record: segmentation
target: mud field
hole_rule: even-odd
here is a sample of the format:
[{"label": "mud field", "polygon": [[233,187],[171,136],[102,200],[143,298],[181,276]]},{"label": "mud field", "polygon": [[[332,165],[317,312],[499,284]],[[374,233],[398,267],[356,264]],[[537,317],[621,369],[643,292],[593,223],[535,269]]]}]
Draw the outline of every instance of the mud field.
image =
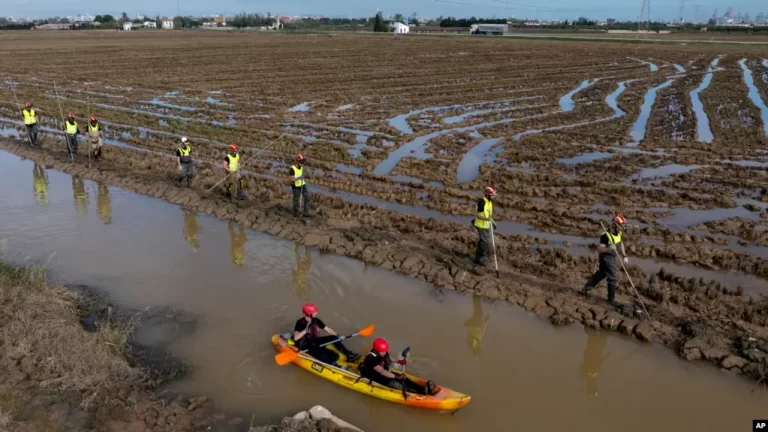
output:
[{"label": "mud field", "polygon": [[[764,49],[732,46],[638,45],[615,43],[345,35],[287,35],[101,32],[57,34],[0,34],[2,97],[0,109],[0,148],[68,173],[136,191],[333,253],[349,256],[447,288],[515,303],[559,325],[579,322],[665,343],[689,360],[704,359],[760,381],[765,380],[768,357],[768,248],[767,142],[768,138],[768,60]],[[654,321],[643,320],[632,306],[617,311],[600,299],[585,300],[576,294],[598,263],[587,247],[596,242],[602,221],[619,212],[631,221],[627,242],[631,272]],[[470,222],[479,193],[486,184],[497,184],[498,256],[502,277],[469,273],[477,236]],[[107,131],[105,160],[88,168],[86,158],[70,164],[63,143],[59,102],[84,124],[87,116],[98,115]],[[231,203],[220,190],[204,193],[223,177],[220,165],[227,144],[237,142],[243,150],[250,199]],[[292,158],[300,151],[306,153],[315,219],[293,219],[285,174]],[[195,188],[179,189],[173,182],[175,163],[171,156],[181,135],[190,137],[198,172]],[[44,149],[29,149],[14,101],[35,103],[45,135]],[[621,277],[620,298],[629,305],[634,301],[628,282]]]}]

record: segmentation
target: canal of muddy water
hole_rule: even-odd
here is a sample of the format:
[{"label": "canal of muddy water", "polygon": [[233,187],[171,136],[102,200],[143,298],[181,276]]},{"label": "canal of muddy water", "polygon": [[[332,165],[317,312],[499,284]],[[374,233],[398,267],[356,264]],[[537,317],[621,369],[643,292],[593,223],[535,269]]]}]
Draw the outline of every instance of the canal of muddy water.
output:
[{"label": "canal of muddy water", "polygon": [[[209,396],[221,410],[262,424],[319,404],[367,431],[459,431],[558,430],[623,431],[676,430],[727,431],[747,430],[752,419],[765,416],[768,395],[753,384],[708,365],[683,362],[668,349],[574,326],[558,328],[506,303],[495,304],[454,292],[442,292],[427,284],[339,256],[327,255],[205,215],[196,215],[170,203],[72,177],[0,151],[0,242],[3,257],[13,262],[46,264],[56,280],[102,288],[116,304],[131,308],[178,308],[198,320],[194,330],[176,338],[167,336],[168,326],[146,327],[138,331],[144,341],[166,341],[174,354],[190,362],[195,371],[164,390]],[[277,367],[268,337],[291,329],[305,300],[316,302],[326,323],[345,334],[375,322],[377,335],[388,338],[395,352],[408,344],[413,348],[409,371],[473,396],[470,405],[452,417],[394,405],[341,388],[293,366]],[[348,340],[348,347],[366,352],[370,339]]]}]

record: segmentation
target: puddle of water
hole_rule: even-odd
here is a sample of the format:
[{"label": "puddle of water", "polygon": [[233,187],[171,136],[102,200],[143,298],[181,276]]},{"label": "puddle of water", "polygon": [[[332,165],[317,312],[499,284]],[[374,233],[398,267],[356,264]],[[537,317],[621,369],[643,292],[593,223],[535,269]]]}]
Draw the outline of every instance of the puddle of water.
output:
[{"label": "puddle of water", "polygon": [[[443,124],[452,124],[459,123],[471,117],[479,116],[490,113],[502,113],[514,111],[531,108],[535,108],[548,106],[550,104],[535,104],[533,105],[527,105],[515,107],[500,109],[489,109],[472,111],[458,115],[444,118],[442,121]],[[527,99],[541,98],[539,97],[532,97]]]},{"label": "puddle of water", "polygon": [[490,138],[482,141],[471,149],[464,155],[457,168],[457,178],[456,182],[459,184],[470,182],[475,180],[479,174],[479,169],[484,160],[491,164],[493,162],[486,159],[486,155],[490,149],[502,140],[504,138]]},{"label": "puddle of water", "polygon": [[745,167],[753,167],[768,168],[768,162],[761,162],[750,160],[726,160],[721,162],[733,164]]},{"label": "puddle of water", "polygon": [[287,111],[290,112],[306,112],[310,110],[311,108],[311,102],[305,102],[288,109]]},{"label": "puddle of water", "polygon": [[746,64],[746,59],[740,59],[739,64],[743,71],[743,79],[749,90],[748,96],[752,102],[760,111],[761,118],[763,123],[763,128],[765,136],[768,137],[768,107],[761,97],[758,89],[755,85],[752,73]]},{"label": "puddle of water", "polygon": [[352,103],[354,104],[348,104],[340,106],[335,110],[337,111],[342,111],[350,109],[354,107],[355,107],[356,104]]},{"label": "puddle of water", "polygon": [[644,179],[670,176],[674,174],[683,174],[701,167],[701,165],[691,165],[670,164],[654,168],[642,168],[640,172],[632,176],[632,179]]},{"label": "puddle of water", "polygon": [[[426,108],[413,110],[403,114],[400,114],[388,120],[388,123],[403,134],[410,135],[414,133],[407,120],[412,116],[431,112],[438,112],[453,109],[469,109],[472,107],[480,107],[490,105],[495,105],[497,106],[506,103],[535,98],[540,98],[543,96],[536,96],[534,97],[528,97],[502,100],[498,101],[490,101],[465,104],[460,104],[445,106],[430,107]],[[430,122],[427,126],[433,126]]]},{"label": "puddle of water", "polygon": [[632,128],[630,134],[633,140],[632,146],[637,146],[645,137],[647,126],[653,106],[655,103],[657,92],[670,86],[675,80],[671,79],[658,86],[649,89],[645,96],[643,105],[641,106],[641,110],[638,118]]},{"label": "puddle of water", "polygon": [[627,83],[634,81],[634,80],[619,83],[616,90],[607,96],[605,102],[612,108],[614,112],[612,116],[600,119],[575,123],[567,125],[556,126],[543,129],[538,129],[528,130],[517,134],[512,137],[514,141],[519,141],[523,136],[538,134],[545,132],[563,130],[612,120],[624,116],[625,112],[619,108],[617,100],[620,95],[625,91]]},{"label": "puddle of water", "polygon": [[343,164],[338,164],[335,168],[335,170],[356,175],[360,175],[363,171],[363,169],[361,168],[348,166]]},{"label": "puddle of water", "polygon": [[651,72],[655,72],[659,70],[659,67],[655,64],[651,62],[642,60],[637,58],[627,57],[628,59],[636,61],[649,66]]},{"label": "puddle of water", "polygon": [[701,92],[705,90],[710,84],[717,67],[722,56],[719,56],[713,60],[699,86],[690,93],[691,100],[693,105],[693,109],[697,120],[697,137],[700,142],[711,143],[714,138],[710,128],[709,120],[705,112],[699,96]]},{"label": "puddle of water", "polygon": [[604,152],[589,152],[574,157],[568,158],[560,158],[556,159],[557,162],[562,164],[569,165],[575,165],[577,164],[591,162],[612,157],[615,154]]},{"label": "puddle of water", "polygon": [[[33,164],[0,156],[0,175],[6,188],[0,189],[0,202],[6,204],[0,238],[8,238],[11,261],[49,263],[55,277],[104,289],[118,305],[153,309],[172,306],[200,318],[193,331],[173,341],[147,332],[147,340],[160,340],[175,354],[190,362],[196,372],[167,389],[210,396],[219,409],[249,418],[256,403],[266,408],[256,410],[255,424],[269,422],[322,401],[333,413],[366,430],[420,431],[541,430],[544,417],[548,428],[612,432],[619,423],[628,432],[655,430],[739,430],[749,418],[762,418],[768,398],[763,391],[752,392],[754,385],[709,367],[679,360],[672,351],[652,344],[641,344],[613,333],[593,332],[574,326],[559,328],[503,302],[494,304],[455,292],[438,290],[427,284],[345,258],[323,254],[210,217],[183,211],[172,204],[110,188],[99,193],[110,195],[110,203],[103,199],[101,211],[113,213],[110,225],[98,217],[99,203],[89,199],[84,215],[75,211],[71,178],[49,170],[48,207],[39,207],[33,193]],[[375,323],[378,334],[389,339],[395,350],[411,344],[413,356],[408,370],[472,396],[474,400],[457,416],[443,416],[391,404],[356,393],[324,381],[293,366],[276,367],[268,337],[291,329],[303,301],[317,302],[322,318],[337,331],[345,332]],[[352,339],[345,343],[355,351],[366,352],[371,339]],[[637,415],[637,406],[643,406],[643,422],[626,422]],[[553,405],[564,412],[561,416],[551,416]],[[86,180],[85,190],[95,190],[95,185]]]},{"label": "puddle of water", "polygon": [[596,79],[591,81],[587,80],[582,81],[580,85],[575,88],[560,98],[559,103],[560,108],[562,112],[569,112],[575,110],[575,103],[573,100],[573,96],[583,90],[595,84],[598,80]]},{"label": "puddle of water", "polygon": [[740,206],[729,209],[720,208],[703,210],[694,210],[685,208],[663,209],[666,211],[672,210],[674,214],[670,216],[665,216],[658,219],[657,222],[674,230],[679,231],[684,231],[690,226],[698,225],[709,221],[722,220],[735,217],[739,217],[756,221],[760,219],[759,213],[752,212]]},{"label": "puddle of water", "polygon": [[232,104],[225,102],[221,101],[218,99],[209,96],[204,101],[210,104],[222,106],[232,106]]}]

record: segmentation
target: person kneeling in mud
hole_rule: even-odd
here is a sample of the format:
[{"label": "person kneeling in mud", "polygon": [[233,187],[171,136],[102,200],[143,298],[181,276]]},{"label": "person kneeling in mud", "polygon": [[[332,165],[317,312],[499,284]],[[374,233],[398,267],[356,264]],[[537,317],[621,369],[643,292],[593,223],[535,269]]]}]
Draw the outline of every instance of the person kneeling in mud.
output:
[{"label": "person kneeling in mud", "polygon": [[[435,390],[433,381],[428,381],[426,385],[421,385],[409,379],[403,374],[395,374],[390,371],[390,367],[393,362],[388,352],[389,348],[388,342],[382,338],[376,338],[373,343],[373,347],[363,361],[360,371],[362,377],[369,380],[394,389],[401,390],[422,395],[433,395]],[[398,364],[405,365],[407,360],[402,359],[397,361]]]},{"label": "person kneeling in mud", "polygon": [[[310,355],[320,361],[334,366],[339,358],[338,353],[320,345],[339,339],[333,346],[347,357],[347,362],[354,362],[359,359],[360,355],[350,350],[342,343],[343,337],[341,339],[334,330],[327,326],[317,317],[318,313],[318,307],[312,303],[305,303],[302,308],[303,317],[296,322],[293,335],[293,340],[300,350],[307,350]],[[330,336],[318,336],[320,330],[324,331]]]}]

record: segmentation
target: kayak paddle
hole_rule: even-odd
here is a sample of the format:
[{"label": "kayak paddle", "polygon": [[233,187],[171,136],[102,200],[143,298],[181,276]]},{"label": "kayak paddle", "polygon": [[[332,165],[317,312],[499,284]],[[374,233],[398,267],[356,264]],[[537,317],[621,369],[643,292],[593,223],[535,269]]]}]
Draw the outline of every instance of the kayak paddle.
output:
[{"label": "kayak paddle", "polygon": [[[279,353],[275,356],[275,360],[278,365],[282,366],[292,362],[299,357],[299,354],[307,352],[309,350],[295,351],[292,350]],[[370,336],[375,331],[375,325],[371,325],[349,336],[341,336],[332,341],[323,344],[318,347],[322,347],[356,336]]]}]

